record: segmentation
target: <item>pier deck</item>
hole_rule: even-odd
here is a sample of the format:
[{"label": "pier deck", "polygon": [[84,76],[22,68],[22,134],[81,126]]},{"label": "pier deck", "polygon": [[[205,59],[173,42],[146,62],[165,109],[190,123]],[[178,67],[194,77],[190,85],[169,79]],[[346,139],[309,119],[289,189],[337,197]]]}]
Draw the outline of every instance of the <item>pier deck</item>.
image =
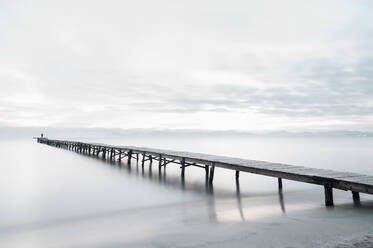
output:
[{"label": "pier deck", "polygon": [[98,143],[89,143],[77,141],[55,140],[44,138],[37,138],[37,142],[49,145],[79,152],[94,156],[100,157],[114,161],[115,160],[121,161],[126,158],[129,165],[132,159],[141,160],[141,165],[144,166],[145,162],[153,163],[153,161],[158,161],[159,169],[171,163],[179,164],[181,169],[181,177],[185,178],[185,169],[189,166],[195,166],[205,169],[206,177],[211,185],[213,183],[215,167],[219,167],[236,171],[235,175],[237,180],[239,180],[239,172],[246,172],[269,176],[278,178],[278,183],[279,189],[282,189],[282,179],[314,184],[321,185],[324,187],[325,197],[325,206],[333,206],[333,188],[348,191],[352,191],[353,201],[359,201],[359,193],[373,194],[373,176],[355,173],[314,168],[284,164],[222,156],[210,155],[206,154],[141,147],[129,146],[115,146]]}]

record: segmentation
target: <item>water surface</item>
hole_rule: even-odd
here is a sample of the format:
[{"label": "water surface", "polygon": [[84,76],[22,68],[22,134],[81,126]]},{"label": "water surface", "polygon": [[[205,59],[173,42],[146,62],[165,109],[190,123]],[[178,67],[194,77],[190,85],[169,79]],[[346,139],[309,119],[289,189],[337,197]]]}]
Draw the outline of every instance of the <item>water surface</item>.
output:
[{"label": "water surface", "polygon": [[[180,166],[170,164],[165,171],[158,171],[158,166],[146,164],[144,170],[134,162],[130,167],[125,162],[119,164],[81,155],[74,152],[38,144],[33,140],[1,140],[0,145],[0,247],[124,247],[238,247],[245,245],[268,247],[334,247],[340,243],[365,237],[373,232],[373,197],[361,194],[361,205],[353,204],[350,192],[335,190],[335,208],[324,208],[323,187],[284,180],[283,192],[277,190],[277,179],[245,173],[241,173],[239,184],[235,182],[234,171],[216,168],[213,188],[206,185],[204,169],[187,167],[185,183],[180,180]],[[315,137],[297,138],[248,136],[142,135],[131,135],[117,139],[98,139],[90,141],[124,145],[133,145],[216,154],[346,171],[350,171],[373,175],[373,138],[347,137],[319,138]]]}]

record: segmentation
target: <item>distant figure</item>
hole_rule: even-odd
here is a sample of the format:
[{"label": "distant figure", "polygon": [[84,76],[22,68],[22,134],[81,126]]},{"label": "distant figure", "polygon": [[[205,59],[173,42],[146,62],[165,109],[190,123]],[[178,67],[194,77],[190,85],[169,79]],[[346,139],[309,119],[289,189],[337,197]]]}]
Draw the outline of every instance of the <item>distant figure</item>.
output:
[{"label": "distant figure", "polygon": [[43,138],[43,133],[41,133],[41,138]]}]

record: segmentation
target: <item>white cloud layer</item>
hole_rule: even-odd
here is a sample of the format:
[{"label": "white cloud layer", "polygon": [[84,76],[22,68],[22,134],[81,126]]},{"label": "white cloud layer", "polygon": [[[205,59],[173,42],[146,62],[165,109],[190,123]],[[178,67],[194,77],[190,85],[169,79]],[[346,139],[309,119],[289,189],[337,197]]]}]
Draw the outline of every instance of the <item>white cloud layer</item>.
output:
[{"label": "white cloud layer", "polygon": [[216,1],[153,1],[149,0],[125,1],[68,0],[64,1],[13,1],[1,0],[0,8],[0,125],[17,126],[93,127],[210,129],[267,130],[351,129],[373,131],[373,2],[368,0],[298,1],[293,0],[277,1]]}]

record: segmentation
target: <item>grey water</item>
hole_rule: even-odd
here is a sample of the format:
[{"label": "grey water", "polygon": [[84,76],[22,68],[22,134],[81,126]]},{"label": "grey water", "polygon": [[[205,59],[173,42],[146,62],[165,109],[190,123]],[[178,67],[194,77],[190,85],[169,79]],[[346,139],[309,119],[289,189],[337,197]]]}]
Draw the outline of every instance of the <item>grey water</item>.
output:
[{"label": "grey water", "polygon": [[[216,168],[213,188],[207,186],[204,169],[193,167],[187,167],[185,181],[181,181],[179,165],[170,164],[159,172],[157,164],[146,164],[144,169],[135,162],[129,166],[124,162],[119,164],[40,144],[31,139],[2,139],[0,145],[0,247],[244,247],[351,247],[361,240],[369,240],[373,232],[373,196],[361,194],[361,204],[353,203],[350,192],[335,190],[335,208],[325,208],[323,189],[319,186],[283,180],[284,188],[279,193],[276,178],[241,173],[239,183],[235,181],[234,171]],[[101,138],[88,141],[112,144],[142,146],[223,155],[368,174],[373,175],[373,138],[365,137],[285,137],[222,135],[148,135],[142,134],[116,138]]]}]

